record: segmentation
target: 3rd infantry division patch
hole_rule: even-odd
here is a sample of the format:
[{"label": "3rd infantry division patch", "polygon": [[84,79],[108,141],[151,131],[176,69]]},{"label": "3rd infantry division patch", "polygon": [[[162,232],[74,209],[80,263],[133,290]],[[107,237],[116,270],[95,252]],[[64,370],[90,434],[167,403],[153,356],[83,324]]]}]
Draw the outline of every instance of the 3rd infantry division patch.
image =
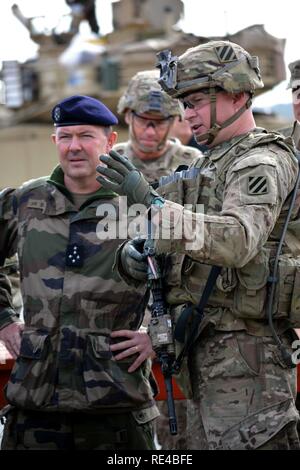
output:
[{"label": "3rd infantry division patch", "polygon": [[256,195],[267,194],[268,192],[268,188],[267,177],[265,176],[250,176],[248,179],[248,194],[252,195]]}]

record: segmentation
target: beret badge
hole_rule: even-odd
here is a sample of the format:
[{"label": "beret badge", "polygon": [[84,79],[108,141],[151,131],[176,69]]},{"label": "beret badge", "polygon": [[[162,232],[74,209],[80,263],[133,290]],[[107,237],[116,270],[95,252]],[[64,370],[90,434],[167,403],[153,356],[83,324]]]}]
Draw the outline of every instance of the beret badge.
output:
[{"label": "beret badge", "polygon": [[54,119],[55,122],[59,122],[61,117],[61,110],[59,106],[57,106],[54,110],[54,111],[53,115]]}]

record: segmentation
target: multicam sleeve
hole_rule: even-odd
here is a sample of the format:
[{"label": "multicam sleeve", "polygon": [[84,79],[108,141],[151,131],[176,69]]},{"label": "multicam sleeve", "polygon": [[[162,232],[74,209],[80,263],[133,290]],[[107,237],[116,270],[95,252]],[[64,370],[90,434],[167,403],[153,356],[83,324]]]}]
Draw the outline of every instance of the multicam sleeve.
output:
[{"label": "multicam sleeve", "polygon": [[241,162],[237,163],[227,174],[222,209],[219,214],[213,215],[192,212],[180,205],[167,200],[158,214],[156,224],[163,233],[155,242],[157,253],[175,252],[189,255],[193,260],[226,267],[242,267],[256,255],[268,238],[274,227],[284,202],[294,186],[297,175],[297,164],[288,153],[280,150],[276,154],[269,151],[251,154]]},{"label": "multicam sleeve", "polygon": [[[13,208],[13,195],[14,189],[8,188],[0,192],[0,265],[3,266],[5,259],[13,255],[16,250],[16,232],[17,228]],[[14,322],[19,321],[18,317],[13,307],[12,299],[11,284],[8,277],[2,272],[0,267],[0,329],[5,327]]]},{"label": "multicam sleeve", "polygon": [[12,300],[11,285],[9,280],[7,276],[0,272],[0,330],[5,327],[14,322],[20,321],[18,316],[15,311],[13,307]]}]

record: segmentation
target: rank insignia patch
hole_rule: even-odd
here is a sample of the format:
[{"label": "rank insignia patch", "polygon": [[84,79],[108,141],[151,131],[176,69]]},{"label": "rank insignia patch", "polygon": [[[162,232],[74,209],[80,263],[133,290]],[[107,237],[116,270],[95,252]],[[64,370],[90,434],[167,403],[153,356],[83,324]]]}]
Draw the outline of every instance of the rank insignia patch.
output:
[{"label": "rank insignia patch", "polygon": [[248,179],[248,194],[253,195],[257,195],[268,194],[269,190],[268,189],[268,184],[267,177],[265,176],[250,176]]}]

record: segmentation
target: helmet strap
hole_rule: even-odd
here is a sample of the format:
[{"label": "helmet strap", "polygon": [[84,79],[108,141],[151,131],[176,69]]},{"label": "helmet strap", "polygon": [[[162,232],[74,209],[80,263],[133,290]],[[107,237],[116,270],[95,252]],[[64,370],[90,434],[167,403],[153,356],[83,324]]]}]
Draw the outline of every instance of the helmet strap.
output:
[{"label": "helmet strap", "polygon": [[209,145],[214,141],[220,130],[226,128],[239,118],[247,109],[249,109],[252,103],[251,95],[245,104],[234,114],[228,119],[221,124],[221,125],[217,123],[216,110],[216,87],[211,87],[209,91],[210,97],[210,106],[211,112],[210,127],[206,133],[196,138],[196,141],[199,142],[206,141],[206,144]]}]

